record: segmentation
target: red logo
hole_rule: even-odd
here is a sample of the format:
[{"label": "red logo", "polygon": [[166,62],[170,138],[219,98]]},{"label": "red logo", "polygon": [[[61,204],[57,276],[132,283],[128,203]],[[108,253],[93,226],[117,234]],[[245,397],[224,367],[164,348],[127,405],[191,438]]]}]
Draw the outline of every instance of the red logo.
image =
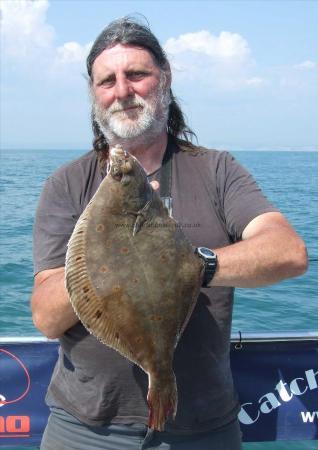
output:
[{"label": "red logo", "polygon": [[0,415],[0,438],[6,437],[29,437],[30,427],[30,416],[9,416],[5,417]]},{"label": "red logo", "polygon": [[[30,388],[30,377],[29,373],[27,369],[20,359],[12,353],[7,350],[3,349],[0,348],[0,351],[9,357],[9,359],[13,358],[19,367],[23,369],[25,375],[26,381],[26,386],[24,390],[20,395],[13,399],[8,400],[5,396],[6,395],[0,394],[0,407],[7,404],[15,403],[23,399],[27,394]],[[3,396],[5,399],[4,401]]]},{"label": "red logo", "polygon": [[[30,389],[30,376],[28,370],[20,359],[15,355],[6,349],[0,348],[1,363],[2,369],[0,374],[1,378],[0,408],[21,401],[28,393]],[[6,416],[0,416],[0,438],[15,437],[29,437],[30,427],[30,417],[27,415],[10,415]],[[15,389],[6,392],[6,385],[12,386],[12,380],[15,384]],[[14,394],[11,393],[13,390]]]}]

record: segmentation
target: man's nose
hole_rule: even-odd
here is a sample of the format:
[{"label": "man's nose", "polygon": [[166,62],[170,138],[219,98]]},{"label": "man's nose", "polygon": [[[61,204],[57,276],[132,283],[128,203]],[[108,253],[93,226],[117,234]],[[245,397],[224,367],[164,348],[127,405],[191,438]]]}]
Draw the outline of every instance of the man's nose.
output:
[{"label": "man's nose", "polygon": [[115,89],[114,94],[116,98],[116,99],[121,100],[133,95],[133,89],[128,80],[124,78],[121,78],[116,81]]}]

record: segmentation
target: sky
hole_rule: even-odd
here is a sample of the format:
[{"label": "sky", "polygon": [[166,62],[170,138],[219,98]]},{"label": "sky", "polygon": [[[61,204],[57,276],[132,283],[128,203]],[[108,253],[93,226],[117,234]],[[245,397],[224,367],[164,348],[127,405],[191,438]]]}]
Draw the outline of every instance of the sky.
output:
[{"label": "sky", "polygon": [[318,150],[318,1],[233,0],[203,1],[174,1],[36,0],[0,0],[1,20],[1,148],[18,149],[90,149],[92,140],[90,121],[90,105],[87,86],[85,59],[95,38],[110,21],[131,13],[149,25],[168,55],[173,75],[173,92],[178,99],[191,127],[196,133],[200,144],[213,148],[233,150]]}]

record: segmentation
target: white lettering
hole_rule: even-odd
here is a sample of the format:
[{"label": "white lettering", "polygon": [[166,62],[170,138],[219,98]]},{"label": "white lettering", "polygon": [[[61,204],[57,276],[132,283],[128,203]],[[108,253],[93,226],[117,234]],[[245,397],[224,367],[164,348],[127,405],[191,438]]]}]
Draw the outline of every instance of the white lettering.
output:
[{"label": "white lettering", "polygon": [[[314,369],[310,369],[305,372],[305,378],[299,377],[292,380],[289,384],[281,380],[276,384],[275,389],[278,392],[279,396],[278,398],[274,392],[270,392],[260,397],[258,401],[260,406],[257,411],[257,405],[250,402],[244,403],[241,407],[238,417],[241,423],[246,425],[250,425],[258,421],[261,413],[267,414],[281,406],[280,398],[284,402],[289,402],[294,396],[300,396],[305,394],[309,390],[318,389],[318,371],[314,373]],[[318,411],[314,412],[301,412],[302,418],[304,422],[313,422],[316,416],[318,420]]]},{"label": "white lettering", "polygon": [[257,415],[255,419],[254,419],[249,415],[245,409],[246,406],[249,405],[254,405],[251,403],[246,403],[241,405],[241,409],[238,415],[240,422],[246,425],[250,425],[256,422],[258,419],[260,415],[259,411],[258,410]]},{"label": "white lettering", "polygon": [[295,378],[290,384],[290,389],[293,394],[297,396],[299,395],[303,395],[308,389],[308,387],[307,385],[303,391],[301,391],[299,387],[298,380],[305,381],[304,378]]},{"label": "white lettering", "polygon": [[[259,403],[261,403],[260,409],[261,411],[262,412],[266,414],[271,412],[274,408],[275,409],[281,405],[281,403],[277,400],[276,396],[272,393],[267,393],[259,399]],[[266,399],[266,401],[262,403],[261,404],[262,399]]]},{"label": "white lettering", "polygon": [[302,411],[301,413],[302,419],[304,423],[313,423],[315,416],[318,420],[318,411],[309,412],[309,411],[304,412]]},{"label": "white lettering", "polygon": [[1,393],[0,395],[0,407],[4,406],[5,405],[4,401],[5,403],[6,399]]},{"label": "white lettering", "polygon": [[286,388],[287,383],[284,383],[281,379],[278,384],[277,384],[275,388],[279,394],[281,398],[284,402],[287,402],[291,400],[293,396],[293,394],[289,394]]},{"label": "white lettering", "polygon": [[315,373],[312,369],[305,371],[305,373],[307,378],[308,384],[310,390],[315,389],[318,387],[317,382],[316,376],[318,375],[318,371],[316,372]]}]

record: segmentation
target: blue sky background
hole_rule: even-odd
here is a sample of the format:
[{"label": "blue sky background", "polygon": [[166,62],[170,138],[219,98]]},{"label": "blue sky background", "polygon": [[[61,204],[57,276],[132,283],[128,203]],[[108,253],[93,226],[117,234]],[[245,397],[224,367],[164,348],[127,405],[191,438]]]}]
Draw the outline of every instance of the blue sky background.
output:
[{"label": "blue sky background", "polygon": [[148,20],[151,28],[167,51],[173,70],[173,89],[185,112],[191,127],[196,131],[200,143],[207,146],[232,150],[247,149],[263,150],[275,149],[318,150],[318,1],[154,1],[1,0],[1,148],[28,148],[89,149],[91,144],[90,110],[85,77],[85,58],[93,41],[101,30],[113,19],[132,13],[142,13]]}]

